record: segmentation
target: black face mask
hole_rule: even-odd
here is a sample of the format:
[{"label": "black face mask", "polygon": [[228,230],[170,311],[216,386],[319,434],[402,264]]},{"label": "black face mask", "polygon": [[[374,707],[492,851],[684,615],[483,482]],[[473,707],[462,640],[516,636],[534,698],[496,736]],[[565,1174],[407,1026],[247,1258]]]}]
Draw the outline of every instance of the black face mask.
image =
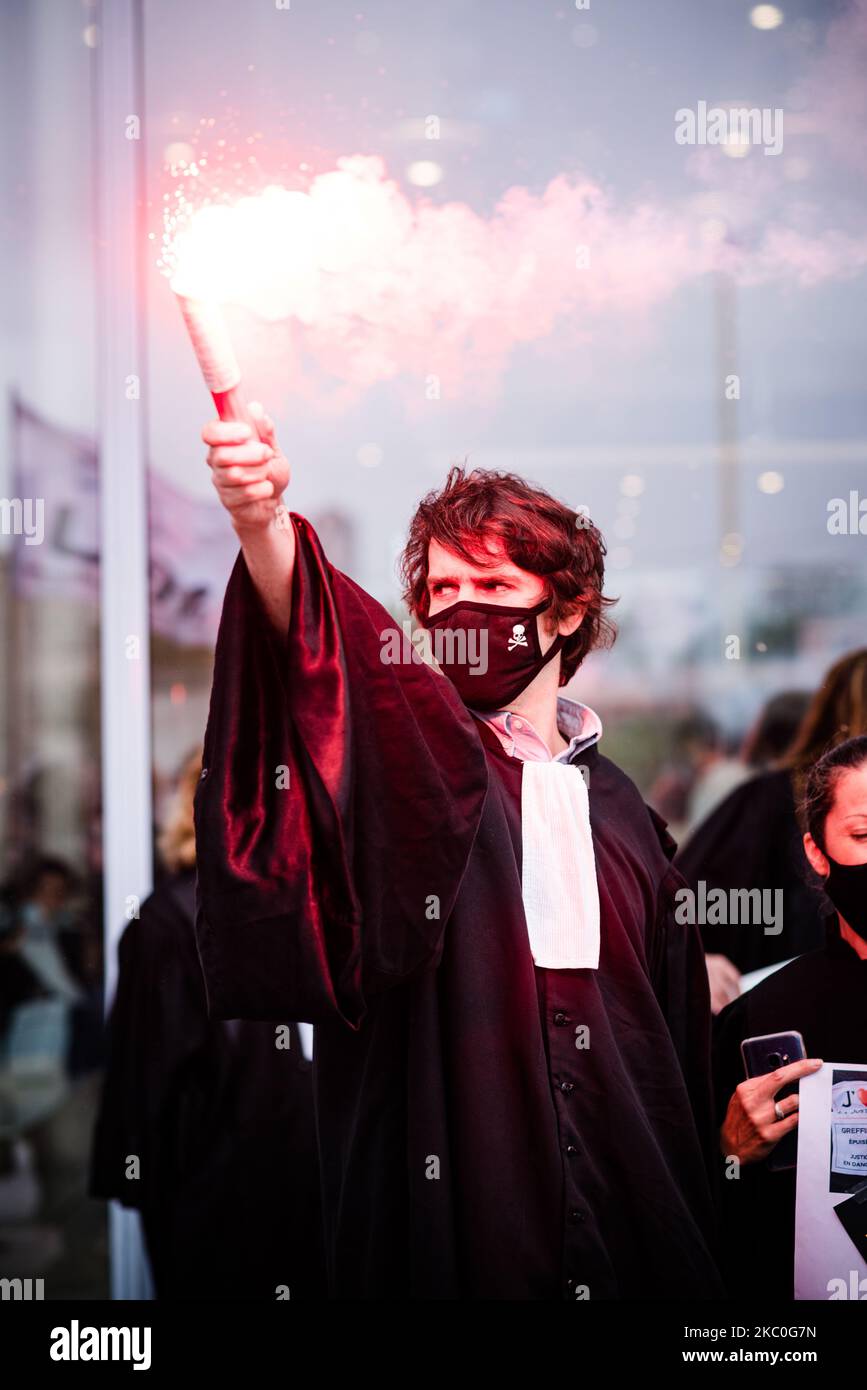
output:
[{"label": "black face mask", "polygon": [[567,638],[559,633],[549,649],[542,654],[535,617],[549,607],[548,599],[530,608],[508,607],[493,603],[457,602],[427,621],[433,653],[444,673],[451,679],[462,699],[469,707],[484,710],[504,708],[530,683],[544,666],[555,657]]},{"label": "black face mask", "polygon": [[867,863],[850,865],[842,865],[825,853],[831,867],[829,876],[824,880],[825,891],[833,904],[844,920],[858,935],[867,940]]}]

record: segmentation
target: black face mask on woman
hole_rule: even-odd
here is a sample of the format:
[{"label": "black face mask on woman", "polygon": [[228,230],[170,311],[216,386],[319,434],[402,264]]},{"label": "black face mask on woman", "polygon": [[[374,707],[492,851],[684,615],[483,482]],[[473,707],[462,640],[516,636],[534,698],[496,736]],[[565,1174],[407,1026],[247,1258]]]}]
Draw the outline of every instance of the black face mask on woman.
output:
[{"label": "black face mask on woman", "polygon": [[841,864],[826,854],[830,867],[830,874],[824,881],[825,892],[846,923],[858,934],[867,941],[867,863],[848,865]]},{"label": "black face mask on woman", "polygon": [[544,654],[540,646],[536,617],[550,606],[547,598],[531,608],[509,607],[491,603],[459,601],[427,621],[426,626],[431,633],[433,654],[444,673],[451,679],[462,699],[469,707],[484,710],[500,709],[508,705],[556,655],[567,638],[559,633]]}]

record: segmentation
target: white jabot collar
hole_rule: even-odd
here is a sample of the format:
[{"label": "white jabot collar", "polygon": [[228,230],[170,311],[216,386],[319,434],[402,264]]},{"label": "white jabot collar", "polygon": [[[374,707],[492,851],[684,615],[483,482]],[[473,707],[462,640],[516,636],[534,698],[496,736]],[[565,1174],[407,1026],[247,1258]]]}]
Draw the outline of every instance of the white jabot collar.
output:
[{"label": "white jabot collar", "polygon": [[522,898],[532,956],[536,966],[552,969],[598,969],[600,950],[600,909],[589,805],[589,772],[576,764],[578,754],[599,741],[603,729],[598,714],[587,706],[562,696],[558,698],[558,727],[570,745],[554,758],[533,725],[524,716],[508,710],[476,713],[496,734],[508,754],[523,761],[521,791],[522,849]]}]

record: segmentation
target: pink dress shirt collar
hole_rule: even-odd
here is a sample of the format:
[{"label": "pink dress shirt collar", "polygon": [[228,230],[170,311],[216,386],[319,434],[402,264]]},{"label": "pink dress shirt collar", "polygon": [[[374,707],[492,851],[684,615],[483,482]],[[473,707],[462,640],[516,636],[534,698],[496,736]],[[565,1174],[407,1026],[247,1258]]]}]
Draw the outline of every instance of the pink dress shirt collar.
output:
[{"label": "pink dress shirt collar", "polygon": [[553,759],[546,744],[534,727],[524,716],[509,710],[472,712],[495,732],[508,755],[524,761],[550,761],[571,762],[575,754],[597,742],[602,735],[602,725],[598,714],[588,706],[561,695],[557,700],[558,716],[558,727],[562,735],[569,740],[569,746]]}]

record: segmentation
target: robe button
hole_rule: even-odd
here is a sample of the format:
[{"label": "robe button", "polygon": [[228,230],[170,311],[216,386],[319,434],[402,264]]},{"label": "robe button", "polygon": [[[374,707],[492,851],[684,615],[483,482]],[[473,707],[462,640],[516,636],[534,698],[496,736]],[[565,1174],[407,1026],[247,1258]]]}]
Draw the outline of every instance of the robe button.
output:
[{"label": "robe button", "polygon": [[554,1025],[560,1027],[565,1026],[569,1023],[568,1015],[562,1011],[558,1011],[553,1016]]},{"label": "robe button", "polygon": [[569,1143],[566,1147],[565,1152],[570,1157],[577,1156],[579,1152],[578,1148],[573,1144]]},{"label": "robe button", "polygon": [[559,1086],[560,1091],[565,1095],[571,1094],[574,1089],[574,1083],[567,1081],[562,1081]]},{"label": "robe button", "polygon": [[569,1220],[574,1224],[582,1224],[585,1220],[585,1215],[580,1209],[571,1209],[569,1212]]},{"label": "robe button", "polygon": [[209,769],[207,767],[203,767],[200,776],[200,781],[206,778],[208,774]]}]

